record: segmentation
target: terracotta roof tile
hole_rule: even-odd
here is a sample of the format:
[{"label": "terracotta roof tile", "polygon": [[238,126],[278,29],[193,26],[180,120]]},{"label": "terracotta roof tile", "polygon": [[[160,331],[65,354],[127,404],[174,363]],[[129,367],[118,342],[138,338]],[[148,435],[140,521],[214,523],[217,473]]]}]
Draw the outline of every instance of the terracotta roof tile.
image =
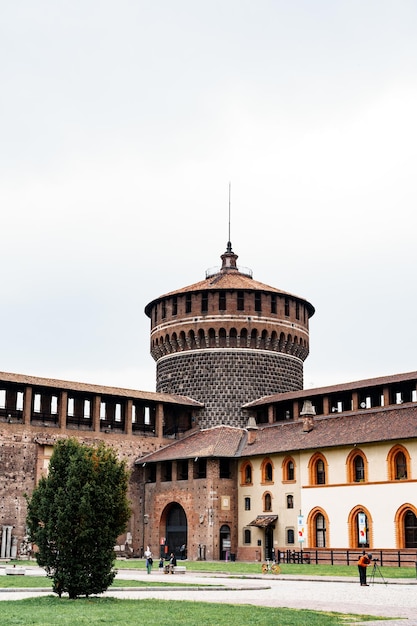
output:
[{"label": "terracotta roof tile", "polygon": [[195,432],[155,452],[138,459],[136,463],[155,462],[200,457],[222,457],[237,458],[278,453],[290,453],[300,450],[324,449],[332,447],[416,438],[417,434],[417,404],[411,404],[384,408],[372,409],[368,411],[342,413],[326,417],[315,418],[311,432],[303,432],[303,419],[261,426],[255,431],[255,441],[249,444],[247,430],[228,426],[217,426],[210,429]]},{"label": "terracotta roof tile", "polygon": [[372,443],[395,440],[403,440],[417,437],[417,405],[413,404],[393,408],[379,409],[373,409],[368,412],[360,412],[340,414],[314,419],[313,428],[310,432],[303,432],[303,420],[267,425],[257,430],[254,443],[250,444],[246,442],[241,451],[241,456],[249,456],[301,450],[316,449],[346,445]]},{"label": "terracotta roof tile", "polygon": [[178,440],[159,450],[138,459],[137,463],[166,461],[178,459],[194,458],[225,457],[232,457],[236,456],[246,432],[244,429],[227,426],[216,426],[212,428],[194,432],[182,439]]},{"label": "terracotta roof tile", "polygon": [[310,318],[315,313],[314,306],[303,298],[257,281],[244,274],[237,271],[229,271],[227,272],[220,272],[206,279],[180,289],[164,294],[150,302],[145,308],[145,312],[149,317],[152,306],[157,302],[162,299],[183,294],[211,290],[219,290],[223,289],[232,290],[245,290],[254,291],[254,290],[272,293],[297,299],[307,305]]},{"label": "terracotta roof tile", "polygon": [[245,408],[253,407],[300,398],[312,398],[317,396],[366,388],[382,386],[399,382],[403,382],[413,380],[417,380],[417,371],[406,373],[368,379],[329,386],[316,388],[299,390],[290,392],[275,394],[257,399],[244,405]]}]

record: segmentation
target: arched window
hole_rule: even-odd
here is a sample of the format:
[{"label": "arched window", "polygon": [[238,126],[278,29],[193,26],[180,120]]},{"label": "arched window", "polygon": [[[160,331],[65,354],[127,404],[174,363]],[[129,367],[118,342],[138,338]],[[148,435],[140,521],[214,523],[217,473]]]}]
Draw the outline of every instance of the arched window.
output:
[{"label": "arched window", "polygon": [[193,330],[190,330],[188,334],[188,344],[190,349],[195,349],[196,347],[196,345],[195,334]]},{"label": "arched window", "polygon": [[293,509],[294,507],[294,499],[292,494],[288,494],[286,497],[287,503],[287,509]]},{"label": "arched window", "polygon": [[247,348],[248,346],[248,332],[246,328],[242,328],[240,332],[240,339],[239,343],[241,348]]},{"label": "arched window", "polygon": [[346,461],[347,471],[347,478],[349,483],[360,482],[364,482],[367,478],[367,460],[365,454],[359,449],[354,448],[348,456]]},{"label": "arched window", "polygon": [[236,328],[231,328],[229,334],[229,346],[232,347],[236,347],[237,345],[237,332]]},{"label": "arched window", "polygon": [[283,476],[282,478],[283,482],[294,481],[295,481],[295,463],[293,458],[291,457],[286,457],[283,462],[282,466],[283,472]]},{"label": "arched window", "polygon": [[226,347],[226,331],[224,328],[220,328],[219,333],[219,346],[222,347]]},{"label": "arched window", "polygon": [[203,329],[200,329],[198,332],[198,336],[199,340],[200,348],[205,348],[206,346],[206,342],[205,333]]},{"label": "arched window", "polygon": [[417,518],[414,512],[409,509],[404,516],[404,522],[405,544],[405,548],[417,548]]},{"label": "arched window", "polygon": [[247,462],[242,464],[241,469],[241,484],[243,485],[247,485],[252,484],[252,474],[253,476],[252,466],[250,462]]},{"label": "arched window", "polygon": [[324,456],[320,453],[316,453],[310,460],[309,469],[310,485],[322,485],[327,484],[327,462]]},{"label": "arched window", "polygon": [[294,544],[295,540],[294,528],[288,528],[286,531],[286,536],[287,540],[286,543],[290,545]]},{"label": "arched window", "polygon": [[408,451],[404,446],[396,445],[390,451],[387,458],[388,464],[388,474],[390,480],[402,480],[411,478],[410,473],[410,459]]},{"label": "arched window", "polygon": [[212,348],[216,347],[216,339],[215,330],[212,328],[210,328],[208,332],[209,340],[209,347]]},{"label": "arched window", "polygon": [[359,505],[350,512],[348,520],[349,534],[349,543],[351,548],[365,548],[372,547],[372,519],[368,510],[360,505]]},{"label": "arched window", "polygon": [[268,457],[262,462],[261,469],[261,482],[264,483],[269,483],[273,482],[273,466],[271,461]]},{"label": "arched window", "polygon": [[311,547],[322,548],[329,544],[328,531],[329,523],[327,513],[322,509],[318,507],[310,512],[307,520],[308,534]]},{"label": "arched window", "polygon": [[417,507],[409,503],[406,503],[399,508],[395,516],[395,525],[397,540],[397,549],[408,548],[417,549]]},{"label": "arched window", "polygon": [[264,500],[264,510],[265,512],[269,512],[272,511],[272,498],[270,493],[268,492],[264,494],[263,502]]},{"label": "arched window", "polygon": [[315,527],[316,535],[316,540],[315,542],[317,547],[326,547],[326,535],[325,537],[326,528],[325,519],[323,515],[319,513],[315,518],[316,528]]},{"label": "arched window", "polygon": [[244,532],[244,543],[246,544],[250,544],[251,542],[251,530],[249,529],[245,529]]},{"label": "arched window", "polygon": [[252,510],[251,509],[251,498],[249,497],[245,497],[244,500],[244,507],[246,511]]}]

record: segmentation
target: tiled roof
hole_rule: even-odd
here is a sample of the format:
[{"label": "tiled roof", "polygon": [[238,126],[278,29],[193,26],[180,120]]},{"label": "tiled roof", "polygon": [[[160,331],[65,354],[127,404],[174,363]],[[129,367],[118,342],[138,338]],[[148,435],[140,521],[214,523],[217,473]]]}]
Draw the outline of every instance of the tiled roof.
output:
[{"label": "tiled roof", "polygon": [[417,380],[417,371],[407,373],[399,374],[356,381],[330,386],[299,390],[295,391],[270,395],[245,404],[244,408],[254,407],[283,401],[307,398],[313,398],[317,396],[328,395],[334,393],[358,390],[370,387],[375,387],[415,380]]},{"label": "tiled roof", "polygon": [[417,437],[417,404],[407,404],[393,408],[373,409],[368,411],[343,413],[326,417],[315,418],[313,422],[313,429],[309,432],[303,432],[303,419],[258,427],[254,443],[250,444],[246,441],[246,445],[241,449],[241,457],[280,452],[290,452],[299,450],[320,449],[344,445],[349,445],[408,439]]},{"label": "tiled roof", "polygon": [[265,528],[275,523],[279,516],[275,515],[259,515],[258,517],[249,524],[247,525],[251,526],[255,526],[258,527]]},{"label": "tiled roof", "polygon": [[393,407],[372,409],[367,411],[343,413],[326,417],[315,418],[311,432],[303,432],[303,419],[260,426],[254,431],[255,437],[254,443],[249,443],[247,430],[228,426],[219,426],[196,432],[161,449],[137,460],[137,463],[154,462],[201,457],[233,457],[237,458],[278,453],[292,453],[298,450],[310,450],[349,445],[362,445],[366,443],[376,443],[385,441],[404,440],[417,437],[417,404],[406,404]]},{"label": "tiled roof", "polygon": [[0,381],[40,387],[87,393],[93,393],[99,395],[109,395],[156,402],[160,402],[187,406],[202,407],[203,404],[186,396],[182,396],[173,394],[158,393],[106,386],[60,380],[10,373],[0,372]]},{"label": "tiled roof", "polygon": [[228,426],[216,426],[212,428],[194,432],[187,436],[157,451],[140,458],[136,461],[137,463],[166,461],[178,459],[194,458],[223,457],[233,457],[237,455],[240,446],[246,435],[246,430]]},{"label": "tiled roof", "polygon": [[162,299],[180,295],[187,293],[199,292],[209,290],[237,290],[260,291],[286,296],[297,299],[306,304],[310,317],[314,314],[315,310],[313,306],[303,298],[254,280],[248,276],[237,271],[228,271],[226,272],[220,272],[206,279],[188,286],[165,294],[155,299],[146,306],[145,312],[149,317],[152,306],[157,302]]}]

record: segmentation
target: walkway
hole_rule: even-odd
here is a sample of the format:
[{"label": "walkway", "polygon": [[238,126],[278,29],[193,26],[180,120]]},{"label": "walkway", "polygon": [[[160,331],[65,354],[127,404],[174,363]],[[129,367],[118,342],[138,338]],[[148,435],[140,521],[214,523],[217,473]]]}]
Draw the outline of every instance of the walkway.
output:
[{"label": "walkway", "polygon": [[[417,626],[417,580],[390,581],[385,585],[380,578],[368,587],[361,587],[356,579],[340,578],[288,576],[231,577],[189,572],[168,577],[175,583],[198,585],[193,587],[145,588],[131,588],[127,587],[106,591],[105,596],[134,599],[153,598],[160,599],[202,601],[217,603],[246,604],[274,607],[302,608],[323,611],[331,611],[354,614],[365,614],[390,618],[403,618],[389,622],[389,626]],[[48,595],[52,591],[20,590],[13,591],[0,589],[0,600],[15,599],[40,595]],[[149,581],[149,577],[144,570],[119,570],[118,578],[126,580],[144,580]],[[154,568],[151,578],[167,583],[168,576],[161,574]],[[27,573],[41,575],[42,570],[34,569]],[[202,585],[214,585],[211,589],[199,587],[198,582]],[[368,626],[375,623],[381,625],[380,622],[367,622]]]}]

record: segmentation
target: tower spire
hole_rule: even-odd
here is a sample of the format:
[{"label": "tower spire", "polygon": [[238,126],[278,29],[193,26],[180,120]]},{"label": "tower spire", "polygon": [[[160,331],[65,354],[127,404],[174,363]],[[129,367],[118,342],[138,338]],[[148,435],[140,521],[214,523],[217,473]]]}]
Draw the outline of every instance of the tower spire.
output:
[{"label": "tower spire", "polygon": [[229,180],[229,194],[228,215],[228,234],[227,251],[228,253],[232,253],[231,234],[231,183]]},{"label": "tower spire", "polygon": [[226,252],[222,256],[221,254],[222,264],[221,271],[223,272],[233,270],[238,271],[236,263],[238,255],[234,254],[232,249],[231,238],[231,183],[229,180],[229,192],[228,215],[228,239]]}]

